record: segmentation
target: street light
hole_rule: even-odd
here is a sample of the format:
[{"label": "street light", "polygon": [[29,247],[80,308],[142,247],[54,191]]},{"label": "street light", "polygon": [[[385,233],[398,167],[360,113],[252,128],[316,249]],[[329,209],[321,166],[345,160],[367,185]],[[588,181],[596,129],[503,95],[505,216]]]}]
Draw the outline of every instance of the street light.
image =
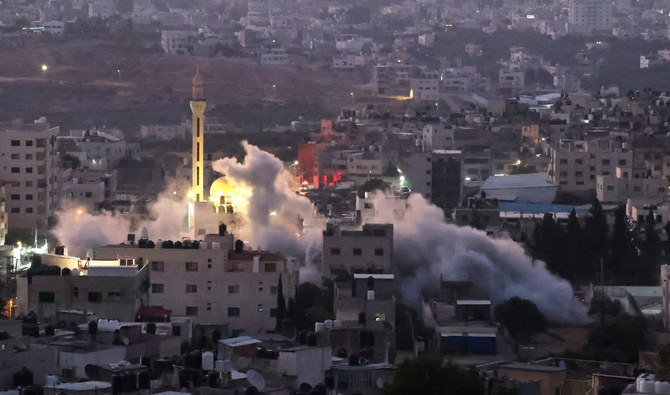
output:
[{"label": "street light", "polygon": [[276,84],[274,84],[272,85],[273,91],[273,95],[276,96],[277,94],[277,89]]},{"label": "street light", "polygon": [[354,92],[350,92],[351,99],[352,101],[352,105],[356,104],[355,103],[355,99]]},{"label": "street light", "polygon": [[48,70],[48,66],[46,64],[42,64],[41,66],[41,70],[44,72],[46,72]]}]

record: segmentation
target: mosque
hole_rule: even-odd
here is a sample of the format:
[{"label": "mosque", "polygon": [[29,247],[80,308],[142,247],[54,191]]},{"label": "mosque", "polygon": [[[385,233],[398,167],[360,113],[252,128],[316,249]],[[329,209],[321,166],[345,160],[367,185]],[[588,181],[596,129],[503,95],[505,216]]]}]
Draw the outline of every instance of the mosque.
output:
[{"label": "mosque", "polygon": [[225,176],[216,179],[211,185],[207,195],[205,194],[204,181],[204,129],[206,102],[204,94],[204,82],[198,67],[192,81],[192,97],[190,101],[190,106],[192,113],[192,187],[188,194],[189,198],[188,222],[190,237],[194,239],[200,238],[207,234],[218,233],[219,225],[226,224],[230,232],[234,231],[235,226],[239,223],[236,212],[240,205],[240,197],[236,195],[235,187],[230,184]]}]

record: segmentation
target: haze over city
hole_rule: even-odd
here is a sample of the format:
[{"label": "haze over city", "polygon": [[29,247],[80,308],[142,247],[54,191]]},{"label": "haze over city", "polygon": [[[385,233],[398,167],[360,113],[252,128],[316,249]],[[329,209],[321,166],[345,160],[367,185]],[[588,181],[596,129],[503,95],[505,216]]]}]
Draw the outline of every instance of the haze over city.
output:
[{"label": "haze over city", "polygon": [[670,2],[662,0],[451,1],[447,0],[0,0],[0,394],[283,394],[287,395],[506,394],[670,394],[670,106]]}]

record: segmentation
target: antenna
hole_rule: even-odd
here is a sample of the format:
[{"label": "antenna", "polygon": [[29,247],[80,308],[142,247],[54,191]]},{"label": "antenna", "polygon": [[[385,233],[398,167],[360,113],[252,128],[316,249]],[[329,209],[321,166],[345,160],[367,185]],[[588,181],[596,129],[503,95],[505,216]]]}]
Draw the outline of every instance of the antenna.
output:
[{"label": "antenna", "polygon": [[247,380],[252,386],[256,387],[259,391],[263,391],[265,388],[265,384],[266,386],[265,380],[261,374],[256,371],[252,369],[251,369],[247,371]]}]

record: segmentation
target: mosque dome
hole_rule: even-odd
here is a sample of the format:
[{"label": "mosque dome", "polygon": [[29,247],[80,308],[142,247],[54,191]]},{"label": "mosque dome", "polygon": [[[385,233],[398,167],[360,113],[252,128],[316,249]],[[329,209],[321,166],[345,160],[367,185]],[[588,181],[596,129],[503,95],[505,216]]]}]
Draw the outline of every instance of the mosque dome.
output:
[{"label": "mosque dome", "polygon": [[220,177],[213,182],[210,188],[210,198],[218,199],[222,196],[226,196],[230,194],[234,193],[234,188],[230,185],[225,177]]}]

